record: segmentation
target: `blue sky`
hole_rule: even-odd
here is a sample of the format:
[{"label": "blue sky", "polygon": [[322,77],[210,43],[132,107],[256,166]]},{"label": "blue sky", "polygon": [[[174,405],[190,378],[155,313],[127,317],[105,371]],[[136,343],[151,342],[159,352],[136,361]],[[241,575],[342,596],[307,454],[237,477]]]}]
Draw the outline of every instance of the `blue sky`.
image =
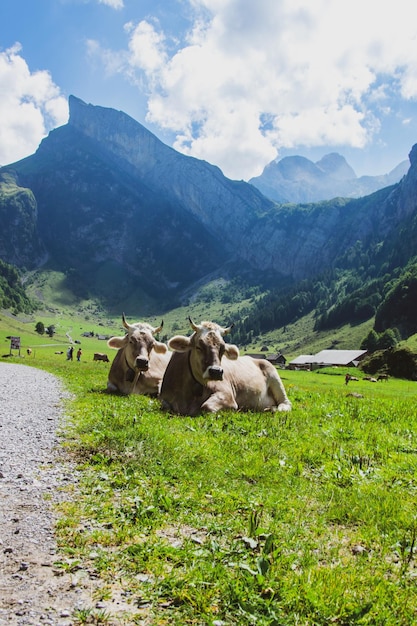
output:
[{"label": "blue sky", "polygon": [[89,103],[122,110],[147,127],[165,143],[186,154],[200,158],[220,167],[227,177],[246,180],[260,174],[269,161],[296,153],[316,161],[330,152],[340,152],[359,176],[387,173],[406,158],[417,137],[417,27],[412,0],[210,0],[0,0],[0,164],[7,164],[31,154],[50,130],[68,122],[68,96],[72,94]]}]

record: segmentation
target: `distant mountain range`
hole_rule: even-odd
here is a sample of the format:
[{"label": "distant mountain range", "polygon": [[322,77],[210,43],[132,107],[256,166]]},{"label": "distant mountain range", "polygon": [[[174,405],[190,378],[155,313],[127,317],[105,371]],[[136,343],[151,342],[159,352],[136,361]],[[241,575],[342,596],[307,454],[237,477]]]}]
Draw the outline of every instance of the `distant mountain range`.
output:
[{"label": "distant mountain range", "polygon": [[[315,203],[283,205],[262,194],[253,184],[229,180],[218,168],[200,160],[182,155],[164,144],[140,124],[122,112],[85,103],[74,96],[69,96],[70,116],[68,124],[54,130],[41,143],[35,154],[0,169],[0,259],[21,268],[47,267],[65,272],[72,289],[81,295],[101,298],[106,303],[114,304],[129,298],[151,298],[171,308],[195,284],[215,275],[232,276],[244,274],[254,282],[268,279],[270,285],[276,287],[318,277],[329,271],[357,268],[356,272],[391,272],[395,264],[403,266],[417,253],[417,146],[410,151],[410,168],[400,182],[358,199],[340,198]],[[301,162],[300,170],[322,171],[321,180],[351,179],[352,171],[341,156],[330,155],[316,164],[297,158],[283,159],[277,167],[294,171],[296,164]]]},{"label": "distant mountain range", "polygon": [[404,161],[387,174],[376,176],[365,176],[357,177],[353,169],[340,154],[330,153],[315,163],[302,156],[291,156],[269,163],[260,176],[252,178],[249,182],[259,189],[264,195],[275,201],[282,203],[296,203],[317,202],[337,197],[358,198],[368,195],[380,189],[398,183],[409,169],[409,161]]}]

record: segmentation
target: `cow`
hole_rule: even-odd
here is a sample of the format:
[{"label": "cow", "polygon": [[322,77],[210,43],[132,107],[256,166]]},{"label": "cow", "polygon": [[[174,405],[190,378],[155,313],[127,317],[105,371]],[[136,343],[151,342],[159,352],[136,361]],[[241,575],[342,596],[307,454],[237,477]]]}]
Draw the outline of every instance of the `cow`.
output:
[{"label": "cow", "polygon": [[194,323],[190,316],[189,320],[193,333],[190,337],[176,335],[168,341],[168,346],[173,352],[163,378],[160,395],[162,408],[175,414],[195,416],[204,412],[213,413],[222,410],[287,411],[291,410],[291,405],[282,382],[274,366],[267,359],[258,359],[247,356],[239,356],[239,348],[232,344],[225,343],[223,337],[229,333],[234,325],[224,328],[215,323],[204,321],[198,325]]},{"label": "cow", "polygon": [[388,381],[389,379],[389,375],[387,374],[379,374],[377,377],[377,381]]},{"label": "cow", "polygon": [[146,323],[136,323],[132,325],[128,324],[123,313],[122,319],[123,325],[127,332],[124,337],[113,337],[108,340],[108,346],[118,350],[110,368],[107,385],[107,391],[111,393],[119,393],[124,395],[135,394],[157,396],[159,392],[163,375],[171,356],[165,343],[157,341],[154,336],[162,330],[163,320],[159,327],[155,328]]},{"label": "cow", "polygon": [[94,353],[93,360],[94,361],[99,361],[110,362],[108,357],[107,354],[103,353]]}]

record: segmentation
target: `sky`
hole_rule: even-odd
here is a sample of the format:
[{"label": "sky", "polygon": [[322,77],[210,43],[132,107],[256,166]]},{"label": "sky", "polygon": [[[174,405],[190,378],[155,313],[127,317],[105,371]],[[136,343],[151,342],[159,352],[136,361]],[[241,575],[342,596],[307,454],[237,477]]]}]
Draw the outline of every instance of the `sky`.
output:
[{"label": "sky", "polygon": [[195,0],[0,0],[0,164],[4,166],[34,153],[47,132],[68,122],[68,96],[73,95],[88,103],[126,112],[174,149],[218,166],[227,177],[241,181],[261,174],[266,164],[290,155],[302,155],[315,162],[332,151],[343,155],[358,176],[385,174],[406,159],[417,138],[417,24],[414,0]]}]

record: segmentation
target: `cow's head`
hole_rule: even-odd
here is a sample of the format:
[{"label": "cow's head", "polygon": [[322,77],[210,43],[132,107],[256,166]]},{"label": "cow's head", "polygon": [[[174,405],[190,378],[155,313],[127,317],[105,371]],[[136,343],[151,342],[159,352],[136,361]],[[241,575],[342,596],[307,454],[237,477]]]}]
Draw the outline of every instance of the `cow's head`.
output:
[{"label": "cow's head", "polygon": [[160,332],[163,327],[163,321],[159,327],[155,328],[146,323],[138,323],[131,325],[127,323],[123,313],[122,319],[123,325],[128,333],[123,337],[112,337],[108,342],[109,347],[117,349],[124,349],[125,361],[128,367],[135,371],[147,371],[149,368],[149,361],[152,349],[157,353],[163,353],[167,352],[167,348],[166,344],[160,342],[155,339],[154,335]]},{"label": "cow's head", "polygon": [[190,324],[194,332],[190,337],[180,336],[175,336],[170,339],[168,343],[169,348],[177,352],[190,352],[190,363],[193,375],[200,382],[204,384],[210,381],[223,380],[223,369],[221,365],[222,357],[234,360],[239,357],[239,351],[236,345],[225,343],[223,337],[230,332],[233,327],[224,328],[212,322],[203,321],[201,324],[197,325],[189,318]]}]

